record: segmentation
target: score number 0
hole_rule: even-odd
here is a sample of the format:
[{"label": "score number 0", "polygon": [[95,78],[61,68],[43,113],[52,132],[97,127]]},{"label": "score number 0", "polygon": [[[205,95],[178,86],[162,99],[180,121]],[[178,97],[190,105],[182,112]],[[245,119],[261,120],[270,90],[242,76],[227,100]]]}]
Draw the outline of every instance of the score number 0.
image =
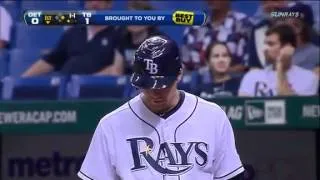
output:
[{"label": "score number 0", "polygon": [[37,18],[31,18],[31,24],[39,24],[39,19]]}]

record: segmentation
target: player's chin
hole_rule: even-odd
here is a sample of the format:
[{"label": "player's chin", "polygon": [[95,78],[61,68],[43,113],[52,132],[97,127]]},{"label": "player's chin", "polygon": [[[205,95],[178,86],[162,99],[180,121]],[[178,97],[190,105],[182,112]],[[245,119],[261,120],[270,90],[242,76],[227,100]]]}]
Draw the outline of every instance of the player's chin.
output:
[{"label": "player's chin", "polygon": [[159,109],[163,108],[164,105],[165,107],[166,101],[165,100],[159,99],[154,99],[150,101],[153,107],[154,106],[156,108],[161,108]]},{"label": "player's chin", "polygon": [[151,103],[156,106],[160,106],[165,104],[167,102],[163,100],[151,100]]}]

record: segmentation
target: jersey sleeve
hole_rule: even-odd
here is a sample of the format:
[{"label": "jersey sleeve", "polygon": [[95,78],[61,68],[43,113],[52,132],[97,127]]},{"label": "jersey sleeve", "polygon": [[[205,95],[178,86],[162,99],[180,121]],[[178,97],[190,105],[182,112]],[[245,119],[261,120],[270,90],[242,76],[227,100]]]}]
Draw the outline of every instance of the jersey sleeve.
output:
[{"label": "jersey sleeve", "polygon": [[77,175],[83,180],[106,180],[104,179],[113,180],[117,180],[117,175],[116,177],[115,169],[111,161],[112,160],[110,148],[110,143],[107,138],[106,133],[100,122],[99,124],[95,131],[88,150],[80,170]]},{"label": "jersey sleeve", "polygon": [[316,77],[317,76],[312,74],[312,75],[309,82],[310,82],[307,86],[303,87],[305,88],[299,92],[295,92],[299,95],[302,96],[308,96],[317,95],[317,93],[319,85],[319,79]]},{"label": "jersey sleeve", "polygon": [[233,130],[230,123],[228,118],[224,112],[223,113],[223,117],[222,117],[224,122],[222,126],[221,135],[218,137],[216,147],[218,148],[216,151],[214,162],[214,179],[217,180],[227,180],[239,174],[244,171],[244,168],[241,162],[240,158],[236,149],[234,135]]}]

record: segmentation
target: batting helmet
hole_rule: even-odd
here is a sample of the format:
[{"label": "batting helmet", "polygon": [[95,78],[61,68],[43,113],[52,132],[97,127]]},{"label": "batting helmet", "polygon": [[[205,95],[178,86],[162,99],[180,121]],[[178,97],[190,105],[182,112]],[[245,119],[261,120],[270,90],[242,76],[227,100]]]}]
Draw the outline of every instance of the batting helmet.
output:
[{"label": "batting helmet", "polygon": [[164,36],[154,36],[145,40],[139,47],[136,51],[135,54],[133,66],[133,73],[131,79],[132,85],[138,88],[149,89],[160,89],[165,88],[173,84],[176,79],[181,72],[182,67],[182,63],[180,57],[179,49],[177,45],[173,40],[168,37]]}]

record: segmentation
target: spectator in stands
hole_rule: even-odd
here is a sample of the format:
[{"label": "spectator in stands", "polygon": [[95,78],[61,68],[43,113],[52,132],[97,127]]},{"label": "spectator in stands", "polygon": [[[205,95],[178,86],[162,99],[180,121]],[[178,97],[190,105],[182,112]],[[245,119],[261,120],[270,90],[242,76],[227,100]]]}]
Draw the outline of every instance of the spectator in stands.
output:
[{"label": "spectator in stands", "polygon": [[[122,73],[118,62],[121,61],[121,56],[117,49],[118,41],[118,32],[114,26],[91,25],[93,26],[76,26],[69,29],[64,33],[56,47],[48,54],[31,66],[23,75],[25,77],[38,75],[53,71],[59,71],[63,74],[86,74],[109,75],[117,75]],[[111,8],[112,2],[111,0],[97,1],[87,1],[85,3],[85,8],[89,10],[106,10]]]},{"label": "spectator in stands", "polygon": [[[278,24],[285,23],[290,25],[294,30],[296,34],[297,38],[297,48],[293,57],[293,63],[299,66],[310,70],[314,70],[318,65],[320,54],[319,47],[314,44],[316,42],[312,42],[312,39],[317,39],[314,32],[312,28],[314,20],[313,13],[310,6],[300,3],[289,3],[288,6],[281,9],[276,12],[294,13],[297,12],[299,13],[299,18],[297,17],[273,18],[273,23]],[[249,63],[250,67],[256,67],[260,68],[268,65],[265,60],[263,56],[262,39],[263,38],[262,33],[268,29],[271,23],[263,28],[254,28],[249,46],[251,50]]]},{"label": "spectator in stands", "polygon": [[0,4],[0,49],[7,48],[8,48],[10,41],[11,34],[11,30],[13,23],[12,17],[11,16],[7,10],[2,6]]},{"label": "spectator in stands", "polygon": [[207,74],[210,78],[210,82],[202,84],[199,88],[198,94],[200,97],[208,99],[216,97],[237,96],[238,89],[240,84],[241,78],[237,77],[232,77],[228,72],[232,59],[231,53],[228,48],[226,44],[222,42],[216,42],[209,45],[207,49],[206,57],[209,69]]},{"label": "spectator in stands", "polygon": [[262,23],[265,24],[266,22],[264,21],[268,21],[267,22],[272,20],[272,18],[270,15],[271,13],[276,11],[282,8],[286,7],[289,2],[288,0],[262,0],[261,3],[253,17],[250,18],[250,19],[253,23],[255,25]]},{"label": "spectator in stands", "polygon": [[[130,75],[128,74],[132,74],[132,65],[135,51],[144,40],[150,36],[155,35],[161,35],[162,33],[155,26],[141,25],[133,25],[131,26],[127,26],[121,29],[121,37],[120,42],[119,49],[123,57],[124,62],[123,60],[124,73]],[[141,1],[128,1],[128,9],[131,10],[152,10],[153,8],[150,4],[150,2],[145,0],[143,1],[139,0]]]},{"label": "spectator in stands", "polygon": [[316,67],[319,66],[320,52],[319,47],[312,43],[312,37],[314,36],[314,32],[313,28],[314,20],[313,12],[310,6],[300,3],[291,3],[289,7],[283,10],[285,12],[298,12],[299,17],[292,16],[284,19],[283,21],[278,21],[281,23],[283,22],[289,25],[293,28],[295,33],[297,37],[297,47],[293,57],[293,63],[301,67],[311,70],[315,70]]},{"label": "spectator in stands", "polygon": [[289,26],[285,24],[281,24],[270,28],[266,33],[265,46],[265,52],[266,60],[271,64],[263,69],[255,69],[250,71],[246,74],[241,82],[239,92],[239,96],[262,96],[264,97],[271,96],[306,95],[314,95],[317,93],[318,83],[318,78],[313,72],[295,65],[292,62],[292,60],[296,45],[296,36],[294,30]]},{"label": "spectator in stands", "polygon": [[264,67],[266,66],[266,62],[264,54],[264,47],[265,33],[275,22],[276,18],[273,18],[271,15],[272,12],[276,12],[283,8],[287,6],[288,1],[284,0],[263,0],[261,3],[261,7],[258,8],[258,10],[255,15],[251,19],[253,23],[253,29],[252,29],[248,44],[249,54],[249,67],[254,68],[259,68]]},{"label": "spectator in stands", "polygon": [[218,41],[225,42],[230,50],[232,57],[233,62],[231,62],[230,72],[239,73],[243,72],[245,70],[248,58],[247,49],[247,45],[249,33],[252,25],[248,18],[245,14],[231,10],[231,2],[228,0],[220,1],[222,0],[208,0],[209,7],[212,15],[204,26],[198,26],[190,27],[186,28],[184,32],[182,52],[182,56],[187,70],[193,70],[198,69],[206,65],[205,54],[207,48],[210,43]]}]

